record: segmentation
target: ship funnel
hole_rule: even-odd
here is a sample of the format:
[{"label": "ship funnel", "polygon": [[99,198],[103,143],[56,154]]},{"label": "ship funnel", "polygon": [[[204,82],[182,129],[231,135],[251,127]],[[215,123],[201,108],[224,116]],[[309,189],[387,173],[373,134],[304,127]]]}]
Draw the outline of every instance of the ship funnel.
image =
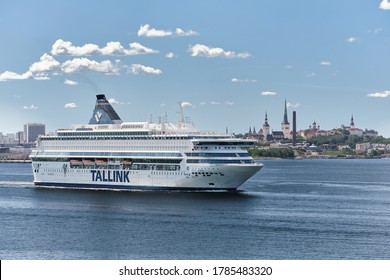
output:
[{"label": "ship funnel", "polygon": [[97,98],[95,108],[93,112],[93,114],[89,122],[89,124],[120,124],[123,122],[122,121],[114,109],[106,98],[104,94],[100,94],[96,95]]}]

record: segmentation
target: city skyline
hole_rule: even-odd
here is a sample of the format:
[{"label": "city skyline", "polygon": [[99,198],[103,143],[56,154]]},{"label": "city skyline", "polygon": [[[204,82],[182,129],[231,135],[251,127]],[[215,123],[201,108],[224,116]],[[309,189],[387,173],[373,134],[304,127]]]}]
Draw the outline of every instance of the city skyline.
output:
[{"label": "city skyline", "polygon": [[[273,125],[269,125],[273,122],[268,120],[268,112],[265,112],[263,123],[258,123],[258,126],[253,124],[253,131],[251,124],[249,127],[249,134],[254,133],[260,133],[264,128],[265,124],[268,128],[266,135],[271,134],[275,131],[277,132],[284,131],[283,124],[287,121],[288,126],[286,129],[290,132],[283,133],[286,134],[292,133],[292,128],[293,122],[291,122],[291,127],[289,121],[290,117],[288,116],[288,112],[286,112],[287,105],[287,101],[285,99],[285,110],[282,123],[280,123]],[[301,132],[303,131],[312,129],[313,127],[320,130],[320,124],[314,121],[306,126],[302,125],[301,129],[297,129],[297,132]],[[338,127],[334,127],[325,130],[345,129],[343,128],[348,127],[348,124],[352,124],[355,128],[353,113],[350,117],[349,123],[347,122],[343,123]],[[17,131],[11,132],[5,132],[0,131],[0,136],[13,136],[17,137],[18,133],[23,133],[23,131]],[[46,124],[40,123],[27,123],[23,125],[25,131],[27,125],[41,125],[46,126]],[[364,128],[357,125],[356,128],[365,131],[374,131],[370,128]],[[244,127],[243,130],[235,133],[236,134],[246,134]],[[291,113],[291,121],[293,118],[294,110]],[[48,131],[49,134],[55,133],[55,131]],[[226,127],[227,134],[230,128]],[[384,136],[379,133],[378,136]],[[284,137],[287,138],[292,138],[290,137]],[[255,128],[258,127],[258,129]]]},{"label": "city skyline", "polygon": [[[256,122],[256,124],[249,125],[249,131],[258,132],[266,126],[271,130],[268,132],[277,131],[284,131],[283,126],[285,123],[288,124],[287,130],[292,131],[291,126],[292,128],[292,122],[288,121],[293,119],[293,115],[295,110],[291,110],[291,113],[286,110],[288,102],[285,99],[285,110],[283,115],[282,122],[277,122],[277,120],[269,120],[267,110],[265,113],[262,122]],[[342,129],[347,126],[354,122],[354,116],[352,113],[347,121],[340,121],[340,125],[328,128],[323,128],[326,130]],[[296,131],[302,131],[312,129],[313,124],[318,129],[322,128],[321,124],[314,119],[313,121],[306,124],[300,124],[300,128]],[[372,130],[372,128],[366,127],[360,127],[358,123],[355,127],[364,130]],[[379,135],[384,136],[380,134],[380,132]],[[287,138],[289,137],[284,137]]]},{"label": "city skyline", "polygon": [[346,124],[353,113],[357,127],[377,130],[383,136],[390,137],[389,119],[384,115],[390,102],[390,88],[387,70],[390,60],[387,54],[390,41],[390,1],[338,1],[316,2],[305,0],[298,3],[291,1],[225,1],[223,7],[217,2],[209,1],[190,6],[179,1],[160,2],[156,1],[135,2],[117,1],[115,5],[104,1],[93,5],[87,1],[81,3],[71,0],[66,6],[57,1],[48,6],[46,1],[2,1],[0,8],[1,33],[6,40],[1,46],[0,93],[3,101],[0,105],[0,132],[15,133],[28,122],[46,123],[48,132],[80,123],[87,123],[91,116],[96,94],[104,92],[124,121],[148,121],[152,113],[154,120],[167,113],[169,122],[178,121],[177,102],[186,102],[186,113],[200,129],[222,131],[228,126],[230,132],[241,133],[246,131],[248,125],[262,126],[265,111],[277,130],[283,117],[283,101],[288,100],[289,120],[293,110],[298,114],[298,130],[305,128],[315,120],[326,130]]}]

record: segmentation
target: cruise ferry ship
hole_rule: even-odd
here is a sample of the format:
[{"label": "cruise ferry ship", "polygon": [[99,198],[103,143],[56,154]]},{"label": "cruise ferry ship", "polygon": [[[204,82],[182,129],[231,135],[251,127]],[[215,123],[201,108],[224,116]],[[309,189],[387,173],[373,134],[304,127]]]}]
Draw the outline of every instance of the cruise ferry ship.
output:
[{"label": "cruise ferry ship", "polygon": [[180,104],[180,118],[178,123],[171,123],[161,120],[157,123],[147,122],[123,122],[103,94],[98,94],[94,111],[88,125],[76,125],[68,129],[58,129],[55,135],[40,136],[37,141],[37,146],[30,155],[34,177],[34,184],[38,186],[119,190],[124,189],[192,190],[235,190],[247,180],[261,169],[263,165],[255,162],[245,149],[253,147],[254,141],[234,138],[232,135],[198,131],[191,122],[185,121],[182,104]]}]

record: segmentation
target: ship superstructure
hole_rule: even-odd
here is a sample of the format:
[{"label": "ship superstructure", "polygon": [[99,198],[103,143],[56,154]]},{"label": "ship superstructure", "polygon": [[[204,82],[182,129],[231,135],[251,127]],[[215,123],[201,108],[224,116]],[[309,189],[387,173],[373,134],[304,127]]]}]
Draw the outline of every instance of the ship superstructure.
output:
[{"label": "ship superstructure", "polygon": [[31,155],[34,178],[34,184],[38,186],[48,186],[101,189],[165,189],[196,190],[235,190],[249,178],[262,168],[262,164],[256,163],[245,150],[255,143],[250,140],[237,139],[230,135],[199,131],[190,123],[185,121],[181,105],[180,119],[178,123],[169,123],[162,120],[158,123],[146,122],[123,122],[103,94],[98,94],[96,104],[92,116],[88,125],[76,125],[68,129],[58,129],[55,136],[41,136],[37,142],[37,147]]}]

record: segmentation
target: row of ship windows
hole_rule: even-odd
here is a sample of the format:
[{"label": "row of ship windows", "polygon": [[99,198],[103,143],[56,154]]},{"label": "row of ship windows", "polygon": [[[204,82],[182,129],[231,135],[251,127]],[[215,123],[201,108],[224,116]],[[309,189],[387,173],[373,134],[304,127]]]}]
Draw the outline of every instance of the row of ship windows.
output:
[{"label": "row of ship windows", "polygon": [[223,149],[227,150],[234,149],[241,149],[241,147],[229,146],[223,146],[225,147],[217,146],[194,146],[194,149],[197,150],[201,150],[218,149]]},{"label": "row of ship windows", "polygon": [[[47,137],[43,137],[40,139],[49,141],[58,140],[81,140],[85,141],[90,140],[187,140],[192,138],[186,137],[162,137],[140,136],[114,136],[116,135],[108,136],[96,136],[98,135],[92,136],[69,136],[59,135],[58,137],[52,136]],[[109,133],[105,133],[106,135]]]},{"label": "row of ship windows", "polygon": [[152,170],[151,175],[183,175],[186,173],[182,172],[157,172],[153,171]]},{"label": "row of ship windows", "polygon": [[[93,149],[96,150],[137,150],[160,151],[167,151],[178,150],[176,151],[185,150],[189,150],[192,148],[188,146],[113,146],[97,145],[95,144]],[[53,146],[49,145],[41,145],[40,148],[46,150],[91,150],[91,145],[79,146],[74,146],[66,145],[68,146],[56,145]],[[194,150],[206,150],[210,151],[215,150],[222,150],[220,149],[228,150],[232,149],[233,150],[238,149],[242,151],[240,148],[236,147],[196,147],[195,145]]]},{"label": "row of ship windows", "polygon": [[174,136],[172,135],[150,134],[150,132],[140,131],[128,131],[124,132],[112,131],[88,132],[58,132],[56,136],[51,136],[47,137],[43,136],[42,139],[49,140],[59,140],[57,139],[66,140],[72,140],[103,139],[140,139],[163,140],[176,140],[199,139],[227,139],[232,138],[231,136],[213,135],[185,135],[187,136],[179,135]]},{"label": "row of ship windows", "polygon": [[78,169],[82,170],[91,169],[101,169],[122,170],[162,170],[173,171],[177,171],[181,170],[180,165],[146,165],[141,164],[125,165],[123,165],[122,169],[120,166],[116,165],[86,165],[76,165],[72,164],[70,165],[71,169]]},{"label": "row of ship windows", "polygon": [[96,157],[94,158],[103,157],[141,157],[139,156],[146,157],[172,157],[181,158],[183,154],[179,153],[162,153],[156,152],[152,153],[148,152],[60,152],[39,151],[33,156],[66,156],[73,157],[71,156],[86,157]]},{"label": "row of ship windows", "polygon": [[[159,171],[153,171],[152,170],[151,175],[185,175],[185,172],[181,172],[177,171],[180,169],[175,169],[177,170]],[[42,169],[41,172],[45,172],[50,174],[47,175],[54,175],[54,173],[64,173],[64,170],[62,169]],[[91,171],[87,169],[76,169],[78,170],[74,170],[71,172],[84,173],[90,173]],[[140,172],[136,171],[129,171],[130,172],[129,174],[137,174]],[[40,172],[37,170],[35,170],[35,172]]]},{"label": "row of ship windows", "polygon": [[92,145],[97,146],[107,145],[112,146],[119,146],[126,145],[124,146],[141,145],[159,146],[164,143],[164,146],[181,145],[185,145],[189,143],[189,141],[161,141],[157,142],[155,141],[141,140],[137,139],[137,141],[123,141],[119,139],[115,140],[117,141],[95,141],[97,140],[89,141],[41,141],[41,145],[50,146],[66,145],[73,146],[77,145],[84,146],[88,146]]},{"label": "row of ship windows", "polygon": [[[135,150],[160,151],[184,150],[187,150],[192,149],[188,146],[112,146],[94,145],[93,150],[114,150],[112,151],[119,150],[132,150],[137,151]],[[46,145],[44,146],[40,146],[41,149],[50,150],[92,150],[92,146],[93,145],[80,146],[64,146],[60,145],[50,146]]]},{"label": "row of ship windows", "polygon": [[254,163],[254,161],[253,159],[249,160],[233,160],[223,159],[225,160],[217,159],[187,159],[187,163],[199,163],[218,164],[249,164]]},{"label": "row of ship windows", "polygon": [[[164,164],[173,163],[180,163],[181,159],[132,159],[136,162],[128,164],[122,164],[122,168],[137,169],[154,169],[157,163],[166,163]],[[240,160],[228,159],[187,159],[187,163],[192,164],[204,163],[211,164],[249,164],[254,163],[254,159],[244,159]],[[83,168],[88,168],[92,169],[96,167],[104,168],[108,167],[114,169],[120,168],[120,164],[112,165],[106,163],[104,164],[96,164],[92,162],[84,163],[80,162],[78,163],[71,163],[71,167],[78,168],[78,167]],[[66,158],[33,158],[33,162],[46,161],[70,161]],[[177,164],[172,166],[178,166]]]},{"label": "row of ship windows", "polygon": [[[81,157],[92,157],[96,158],[101,157],[169,157],[182,158],[182,153],[169,153],[153,152],[155,153],[147,152],[51,152],[45,151],[43,152],[39,151],[33,155],[34,157],[43,156],[63,156],[70,157],[74,156]],[[247,152],[241,153],[204,153],[195,152],[191,153],[184,153],[188,157],[249,157],[249,154]]]},{"label": "row of ship windows", "polygon": [[110,135],[117,136],[136,135],[140,135],[140,136],[144,135],[148,135],[148,132],[142,131],[132,131],[134,132],[129,131],[125,132],[111,131],[97,132],[87,131],[79,132],[81,131],[77,131],[75,132],[58,132],[57,135],[60,136],[105,136]]},{"label": "row of ship windows", "polygon": [[188,157],[249,157],[249,155],[247,152],[241,153],[231,152],[233,153],[210,153],[198,152],[195,152],[191,153],[186,153],[184,154]]},{"label": "row of ship windows", "polygon": [[195,177],[201,176],[206,177],[206,176],[208,177],[217,175],[215,176],[226,176],[221,172],[191,172],[192,176],[197,176]]}]

